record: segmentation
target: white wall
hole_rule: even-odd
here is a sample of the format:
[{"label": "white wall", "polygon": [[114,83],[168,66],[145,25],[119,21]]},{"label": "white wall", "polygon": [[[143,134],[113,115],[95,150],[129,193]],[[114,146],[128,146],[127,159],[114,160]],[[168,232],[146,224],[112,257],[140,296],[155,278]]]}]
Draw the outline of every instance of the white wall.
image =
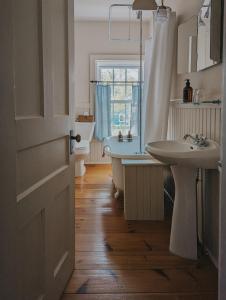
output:
[{"label": "white wall", "polygon": [[[90,79],[95,80],[95,78],[90,78],[90,65],[89,67],[90,59],[89,61],[90,55],[97,54],[104,54],[135,55],[139,54],[139,42],[127,41],[109,41],[108,36],[108,22],[102,21],[98,22],[94,21],[75,21],[75,47],[76,71],[75,75],[76,89],[75,97],[76,107],[76,115],[85,111],[89,111],[89,102],[90,98],[89,93],[89,83]],[[120,36],[125,33],[128,27],[128,23],[124,22],[118,22],[113,25],[114,27],[114,36]],[[135,35],[139,37],[139,23],[137,23],[134,26]],[[144,36],[147,37],[148,35],[148,29],[149,25],[146,23],[144,26]]]}]

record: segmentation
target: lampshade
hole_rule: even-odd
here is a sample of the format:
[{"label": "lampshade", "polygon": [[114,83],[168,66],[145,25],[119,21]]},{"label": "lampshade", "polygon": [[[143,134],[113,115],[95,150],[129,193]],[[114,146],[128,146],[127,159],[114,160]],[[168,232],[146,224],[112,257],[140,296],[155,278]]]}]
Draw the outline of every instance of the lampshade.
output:
[{"label": "lampshade", "polygon": [[156,0],[135,0],[133,3],[133,7],[132,5],[133,10],[155,10],[157,9],[157,5],[155,1]]}]

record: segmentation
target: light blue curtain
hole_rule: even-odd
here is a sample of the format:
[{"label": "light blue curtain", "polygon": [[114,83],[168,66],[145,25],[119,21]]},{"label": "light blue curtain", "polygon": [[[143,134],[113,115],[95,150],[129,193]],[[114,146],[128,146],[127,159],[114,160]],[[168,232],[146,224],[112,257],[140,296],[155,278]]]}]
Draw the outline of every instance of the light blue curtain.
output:
[{"label": "light blue curtain", "polygon": [[111,86],[109,85],[105,85],[97,84],[96,86],[95,99],[95,123],[96,121],[95,130],[95,138],[100,141],[103,141],[103,139],[109,136],[111,136],[111,102],[110,104],[111,96]]},{"label": "light blue curtain", "polygon": [[140,136],[140,89],[139,85],[133,85],[132,88],[132,100],[131,111],[131,131],[133,134],[134,135]]}]

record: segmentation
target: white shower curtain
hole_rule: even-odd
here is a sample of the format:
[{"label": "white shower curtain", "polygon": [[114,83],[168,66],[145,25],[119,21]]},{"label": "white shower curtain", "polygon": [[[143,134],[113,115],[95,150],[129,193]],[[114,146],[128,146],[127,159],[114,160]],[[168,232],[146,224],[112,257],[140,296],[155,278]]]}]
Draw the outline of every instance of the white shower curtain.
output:
[{"label": "white shower curtain", "polygon": [[145,54],[144,94],[143,103],[143,116],[144,120],[143,125],[144,126],[143,133],[143,140],[144,144],[155,141],[167,139],[167,134],[169,107],[172,79],[172,74],[174,55],[176,28],[176,13],[171,12],[168,20],[163,22],[159,21],[154,16],[154,28],[152,40],[146,41]]}]

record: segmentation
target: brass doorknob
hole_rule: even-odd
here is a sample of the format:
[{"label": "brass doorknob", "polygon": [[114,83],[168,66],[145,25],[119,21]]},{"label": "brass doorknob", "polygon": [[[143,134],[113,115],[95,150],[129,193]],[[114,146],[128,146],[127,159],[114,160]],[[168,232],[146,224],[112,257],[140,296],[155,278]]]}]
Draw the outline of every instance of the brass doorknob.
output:
[{"label": "brass doorknob", "polygon": [[73,134],[73,130],[70,130],[69,140],[69,144],[70,154],[72,155],[74,152],[74,144],[73,142],[74,140],[79,143],[81,142],[81,135],[77,134],[75,137]]},{"label": "brass doorknob", "polygon": [[81,140],[81,135],[77,134],[76,136],[71,136],[73,135],[70,136],[71,140],[75,140],[79,143]]}]

